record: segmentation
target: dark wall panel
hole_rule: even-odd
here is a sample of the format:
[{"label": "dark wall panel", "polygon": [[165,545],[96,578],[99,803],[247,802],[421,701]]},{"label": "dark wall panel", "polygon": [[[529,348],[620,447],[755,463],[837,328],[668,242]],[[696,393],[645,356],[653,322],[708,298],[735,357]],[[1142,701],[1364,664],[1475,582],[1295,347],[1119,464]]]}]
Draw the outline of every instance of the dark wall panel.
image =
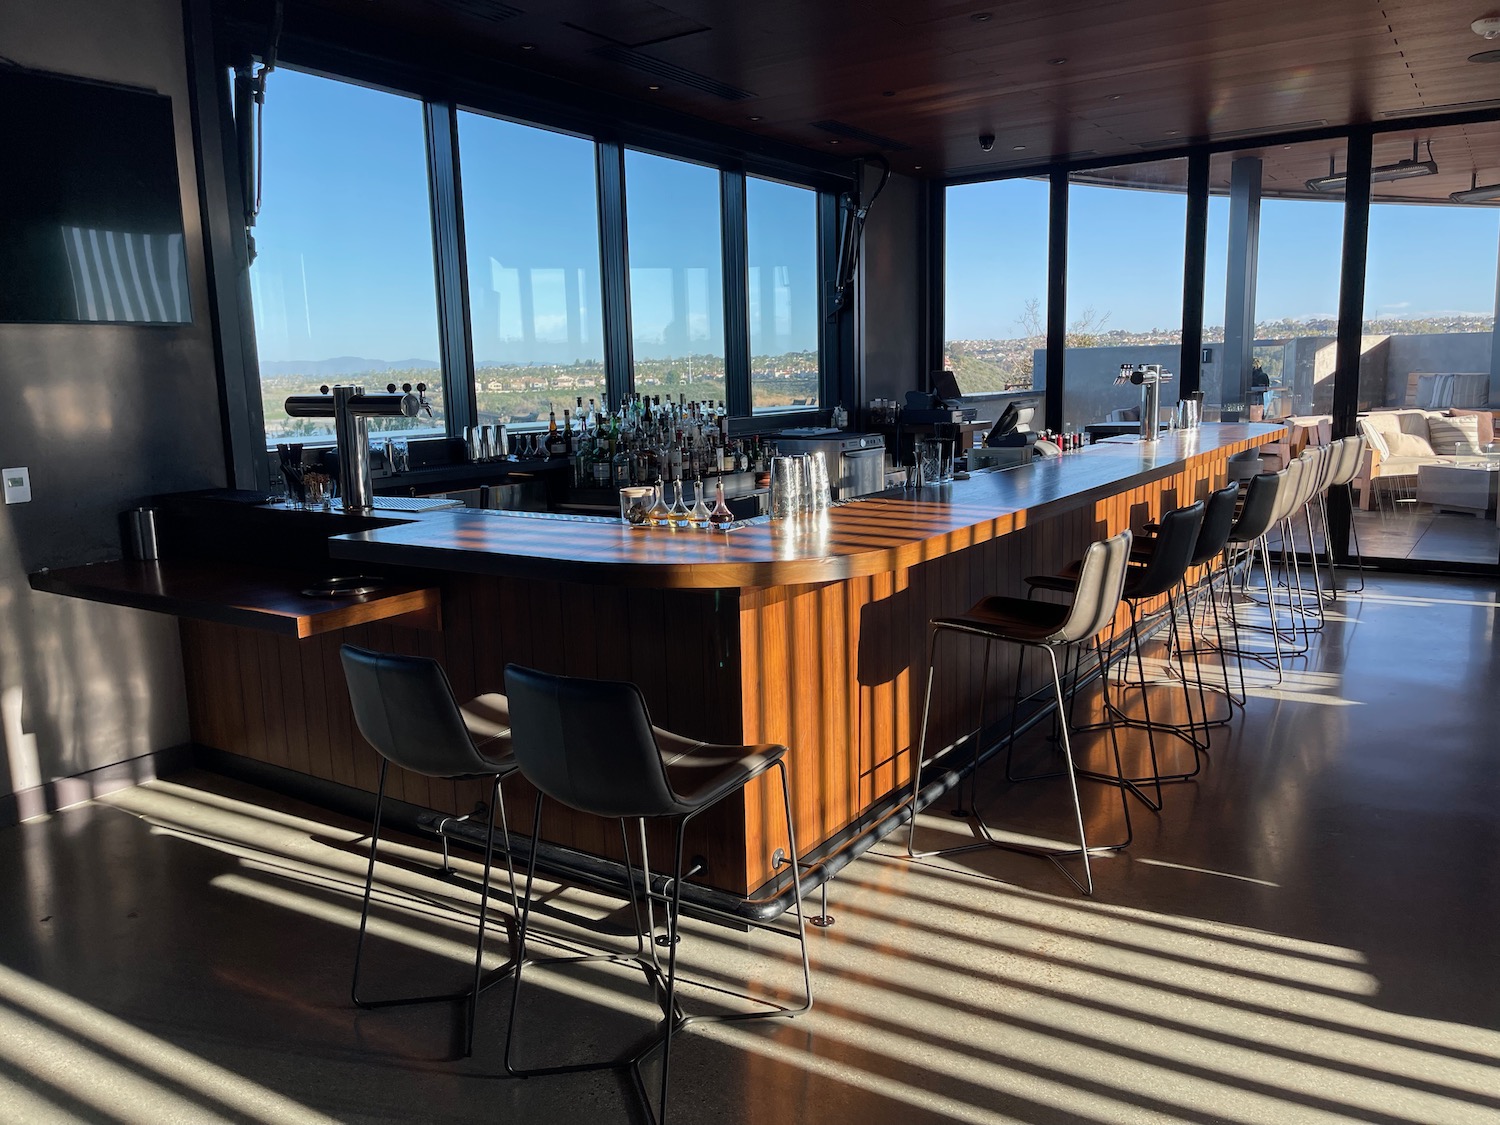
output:
[{"label": "dark wall panel", "polygon": [[0,508],[0,745],[0,792],[23,788],[186,741],[187,722],[176,626],[173,620],[34,592],[26,585],[26,573],[44,566],[86,562],[119,555],[117,513],[148,494],[224,484],[224,460],[187,87],[182,5],[174,0],[54,0],[45,4],[7,4],[4,54],[24,66],[153,89],[172,98],[193,323],[179,326],[81,325],[0,325],[0,383],[7,405],[0,412],[0,462],[31,469],[33,502]]}]

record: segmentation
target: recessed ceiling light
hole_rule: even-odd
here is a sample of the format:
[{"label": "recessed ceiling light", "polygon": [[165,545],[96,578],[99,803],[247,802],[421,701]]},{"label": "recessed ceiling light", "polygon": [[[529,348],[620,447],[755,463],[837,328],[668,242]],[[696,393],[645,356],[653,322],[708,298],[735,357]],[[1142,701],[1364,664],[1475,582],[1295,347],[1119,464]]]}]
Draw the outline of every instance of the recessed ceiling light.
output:
[{"label": "recessed ceiling light", "polygon": [[842,142],[838,139],[829,139],[827,143],[834,145],[840,144]]},{"label": "recessed ceiling light", "polygon": [[922,170],[923,165],[915,165],[913,166],[914,170]]},{"label": "recessed ceiling light", "polygon": [[646,87],[649,91],[658,91],[661,89],[660,85],[655,84],[651,84]]},{"label": "recessed ceiling light", "polygon": [[1171,136],[1175,136],[1179,135],[1179,130],[1168,130],[1166,135]]},{"label": "recessed ceiling light", "polygon": [[529,51],[535,49],[535,45],[528,43],[520,44],[520,49],[524,51]]},{"label": "recessed ceiling light", "polygon": [[1066,57],[1056,57],[1047,60],[1048,65],[1055,66],[1060,66],[1066,64],[1068,60]]},{"label": "recessed ceiling light", "polygon": [[1120,94],[1110,95],[1108,100],[1114,101],[1122,99],[1123,95]]},{"label": "recessed ceiling light", "polygon": [[969,18],[975,22],[989,22],[993,17],[993,13],[989,12],[977,12],[971,14]]},{"label": "recessed ceiling light", "polygon": [[1027,146],[1023,145],[1016,145],[1012,147],[1012,151],[1025,151]]}]

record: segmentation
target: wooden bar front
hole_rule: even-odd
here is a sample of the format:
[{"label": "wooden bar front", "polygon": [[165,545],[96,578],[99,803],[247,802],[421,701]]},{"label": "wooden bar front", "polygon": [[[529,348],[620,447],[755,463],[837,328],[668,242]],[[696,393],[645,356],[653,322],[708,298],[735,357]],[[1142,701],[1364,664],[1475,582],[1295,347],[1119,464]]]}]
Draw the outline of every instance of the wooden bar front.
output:
[{"label": "wooden bar front", "polygon": [[[1080,557],[1089,543],[1202,497],[1225,480],[1228,456],[1275,438],[1279,426],[1222,426],[1145,445],[1098,446],[1050,463],[835,509],[825,523],[745,528],[728,536],[624,530],[618,524],[556,522],[463,511],[334,540],[333,555],[438,575],[443,589],[440,631],[381,621],[298,640],[214,622],[183,620],[193,738],[203,744],[373,792],[379,760],[354,729],[338,660],[340,643],[434,656],[444,664],[460,696],[503,689],[503,667],[511,662],[569,674],[638,682],[659,725],[708,742],[786,744],[799,842],[806,852],[834,836],[892,790],[909,782],[920,711],[928,619],[963,610],[987,593],[1023,594],[1025,575],[1051,572]],[[766,779],[705,815],[687,847],[707,861],[703,882],[747,895],[773,878],[772,855],[786,843],[775,779]],[[975,643],[956,639],[946,653],[935,697],[929,752],[961,737],[973,726],[979,662]],[[620,854],[617,828],[552,809],[543,831],[553,841],[614,858]],[[441,811],[468,811],[481,789],[393,772],[392,796]],[[520,782],[506,785],[512,830],[530,830],[533,794]],[[1004,677],[1008,658],[997,660],[992,675]]]}]

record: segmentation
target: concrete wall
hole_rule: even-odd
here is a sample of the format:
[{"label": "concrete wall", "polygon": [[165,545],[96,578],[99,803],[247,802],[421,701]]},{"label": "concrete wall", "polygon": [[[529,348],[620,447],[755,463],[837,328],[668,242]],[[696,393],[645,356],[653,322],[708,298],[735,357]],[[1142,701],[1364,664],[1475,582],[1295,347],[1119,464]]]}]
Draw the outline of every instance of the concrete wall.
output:
[{"label": "concrete wall", "polygon": [[[46,782],[123,762],[188,740],[185,699],[175,619],[31,592],[27,572],[119,556],[117,513],[152,493],[224,484],[224,458],[189,109],[182,9],[178,0],[3,0],[4,55],[25,66],[155,89],[173,98],[194,323],[182,326],[72,325],[0,325],[0,382],[7,402],[0,414],[0,458],[5,466],[30,467],[34,500],[0,509],[0,792],[18,794],[22,816],[34,811]],[[35,158],[41,154],[7,154],[9,159]]]},{"label": "concrete wall", "polygon": [[[1475,372],[1491,372],[1492,337],[1491,333],[1452,333],[1414,336],[1390,336],[1384,404],[1392,406],[1405,405],[1408,373]],[[1492,384],[1491,403],[1500,401]]]}]

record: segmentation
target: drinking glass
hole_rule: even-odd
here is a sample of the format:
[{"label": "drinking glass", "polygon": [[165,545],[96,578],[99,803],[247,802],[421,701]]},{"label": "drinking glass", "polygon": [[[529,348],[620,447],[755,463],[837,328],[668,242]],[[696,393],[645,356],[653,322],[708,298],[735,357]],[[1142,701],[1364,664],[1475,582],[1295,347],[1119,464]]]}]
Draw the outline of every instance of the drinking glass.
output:
[{"label": "drinking glass", "polygon": [[831,507],[831,488],[826,453],[818,451],[809,455],[808,466],[808,479],[809,509],[814,512],[822,511]]},{"label": "drinking glass", "polygon": [[794,517],[804,510],[806,491],[804,467],[799,457],[779,456],[772,459],[770,493],[771,519],[785,519]]},{"label": "drinking glass", "polygon": [[942,455],[941,444],[936,438],[924,438],[919,441],[917,447],[919,472],[921,484],[925,485],[939,483],[942,479]]},{"label": "drinking glass", "polygon": [[630,486],[619,490],[621,519],[632,528],[646,526],[649,514],[655,498],[655,489],[651,486]]}]

